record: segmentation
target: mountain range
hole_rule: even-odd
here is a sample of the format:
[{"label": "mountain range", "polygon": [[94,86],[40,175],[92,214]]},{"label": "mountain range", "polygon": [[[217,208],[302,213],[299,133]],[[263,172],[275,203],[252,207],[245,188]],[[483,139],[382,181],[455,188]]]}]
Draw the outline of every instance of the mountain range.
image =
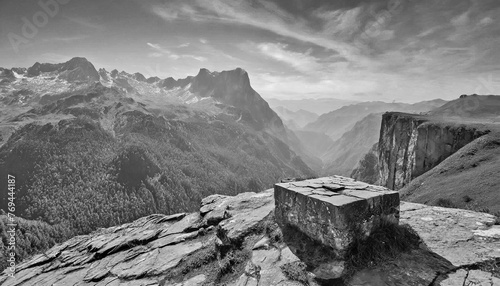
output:
[{"label": "mountain range", "polygon": [[[291,146],[303,148],[284,126],[280,118],[251,86],[248,74],[242,69],[218,72],[201,69],[197,75],[181,79],[145,77],[138,73],[98,70],[84,58],[75,58],[60,64],[35,64],[29,68],[0,69],[0,184],[6,185],[7,173],[16,176],[16,215],[26,219],[40,221],[40,229],[46,228],[45,222],[69,236],[88,233],[98,228],[128,222],[153,213],[169,213],[197,210],[202,197],[216,193],[231,195],[248,191],[258,191],[286,177],[311,177],[314,173]],[[6,189],[2,189],[1,209],[7,210]],[[41,234],[37,241],[53,241],[53,237],[45,237]]]},{"label": "mountain range", "polygon": [[319,98],[293,99],[288,99],[266,98],[266,100],[273,109],[280,107],[284,108],[292,112],[303,110],[311,113],[318,114],[322,114],[327,113],[331,111],[336,110],[344,106],[360,103],[359,101],[352,100],[348,100],[332,98]]}]

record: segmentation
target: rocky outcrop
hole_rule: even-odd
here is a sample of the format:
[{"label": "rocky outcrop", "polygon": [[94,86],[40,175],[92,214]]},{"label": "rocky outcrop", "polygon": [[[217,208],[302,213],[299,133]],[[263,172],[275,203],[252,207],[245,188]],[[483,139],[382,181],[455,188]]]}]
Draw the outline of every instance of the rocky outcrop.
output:
[{"label": "rocky outcrop", "polygon": [[475,139],[488,133],[490,131],[481,126],[458,124],[451,122],[437,121],[425,116],[391,112],[383,115],[379,141],[379,152],[380,180],[378,183],[391,189],[397,190],[407,185],[410,181],[436,166],[445,159]]},{"label": "rocky outcrop", "polygon": [[[14,278],[6,276],[6,271],[0,278],[0,284],[5,285],[173,285],[179,286],[208,285],[239,285],[243,286],[292,285],[319,285],[319,281],[301,265],[299,260],[282,241],[279,229],[273,221],[274,200],[272,189],[259,193],[246,193],[233,197],[214,195],[204,199],[199,212],[190,214],[162,215],[152,215],[128,224],[99,230],[89,235],[75,237],[18,265]],[[468,281],[482,281],[483,285],[497,285],[499,279],[487,267],[500,258],[500,228],[494,224],[495,216],[463,210],[434,207],[402,202],[400,212],[400,223],[409,225],[419,234],[423,241],[421,247],[393,258],[383,263],[356,272],[345,284],[354,286],[369,285],[377,286],[400,285],[462,285]]]},{"label": "rocky outcrop", "polygon": [[[348,251],[356,239],[365,239],[385,222],[397,223],[399,216],[399,194],[381,187],[373,186],[347,178],[335,176],[296,182],[283,183],[275,185],[275,200],[276,206],[275,213],[276,221],[283,231],[285,241],[292,251],[295,254],[311,268],[313,273],[319,278],[326,279],[333,279],[340,278],[345,272],[344,264],[348,257]],[[321,251],[311,251],[311,249],[321,249]]]}]

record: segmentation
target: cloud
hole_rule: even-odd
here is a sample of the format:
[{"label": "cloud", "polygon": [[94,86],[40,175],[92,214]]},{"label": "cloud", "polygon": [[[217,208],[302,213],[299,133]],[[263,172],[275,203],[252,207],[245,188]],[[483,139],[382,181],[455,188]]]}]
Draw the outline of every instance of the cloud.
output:
[{"label": "cloud", "polygon": [[452,18],[451,20],[451,24],[454,26],[458,27],[467,25],[469,22],[469,11]]},{"label": "cloud", "polygon": [[[335,52],[352,61],[359,62],[368,61],[368,58],[361,55],[357,47],[342,41],[338,41],[333,38],[328,36],[322,31],[316,31],[308,26],[306,21],[286,12],[275,5],[267,1],[258,1],[259,5],[251,5],[248,1],[238,0],[215,0],[211,1],[201,0],[194,0],[195,5],[186,8],[187,4],[183,4],[176,1],[170,2],[163,5],[153,5],[148,9],[156,15],[168,21],[174,20],[173,13],[177,20],[184,19],[188,19],[195,22],[204,21],[244,25],[272,32],[278,35],[313,44]],[[354,17],[355,12],[351,12],[348,17]]]},{"label": "cloud", "polygon": [[489,17],[486,17],[482,19],[481,20],[478,24],[479,26],[483,27],[493,24],[495,22],[492,18],[488,16]]},{"label": "cloud", "polygon": [[155,51],[150,53],[149,52],[148,57],[157,58],[161,57],[166,56],[170,59],[174,60],[183,59],[192,59],[203,62],[208,60],[207,58],[200,56],[193,55],[187,54],[178,54],[174,53],[171,51],[162,47],[159,44],[149,43],[150,42],[146,43],[150,48],[154,50]]},{"label": "cloud", "polygon": [[369,80],[360,79],[346,80],[339,78],[316,79],[301,75],[292,76],[283,74],[269,73],[256,73],[251,76],[253,81],[258,88],[259,93],[265,97],[270,97],[291,99],[310,98],[322,98],[327,97],[348,98],[355,93],[366,93],[373,94],[376,88],[376,84]]},{"label": "cloud", "polygon": [[151,53],[149,53],[148,56],[154,58],[163,57],[164,54],[163,53],[153,52]]},{"label": "cloud", "polygon": [[443,26],[434,26],[420,33],[415,37],[420,38],[421,38],[429,36],[435,33],[439,30],[443,28]]},{"label": "cloud", "polygon": [[64,16],[64,18],[68,20],[81,26],[98,30],[102,30],[105,28],[102,25],[95,23],[95,21],[89,18],[79,17],[72,17]]},{"label": "cloud", "polygon": [[60,37],[46,38],[42,40],[45,42],[72,42],[81,40],[85,39],[89,37],[88,35],[81,35],[77,36]]},{"label": "cloud", "polygon": [[313,14],[318,18],[324,21],[323,33],[327,35],[344,35],[348,36],[352,35],[360,30],[361,26],[360,18],[363,10],[363,6],[359,6],[348,10],[326,10],[323,8],[316,10]]},{"label": "cloud", "polygon": [[[326,1],[318,5],[316,1],[307,2],[301,11],[281,8],[271,0],[193,0],[185,1],[171,0],[161,4],[145,4],[156,15],[168,22],[179,21],[187,27],[210,24],[215,29],[209,34],[193,33],[194,40],[207,45],[192,45],[190,49],[196,47],[197,52],[190,51],[191,56],[200,56],[213,62],[220,61],[224,52],[236,55],[240,66],[259,66],[270,74],[265,75],[260,70],[257,78],[258,88],[273,94],[305,94],[309,91],[319,94],[328,95],[332,92],[347,96],[358,94],[381,94],[393,98],[408,96],[418,97],[419,93],[432,94],[425,90],[444,90],[443,85],[451,82],[452,86],[446,89],[448,96],[460,88],[444,77],[466,78],[466,74],[472,69],[479,69],[481,60],[489,64],[495,63],[492,43],[499,40],[493,23],[497,9],[488,4],[475,0],[439,1],[431,5],[427,2],[401,1],[400,9],[392,10],[385,3],[391,1],[358,1],[347,6]],[[235,31],[239,29],[253,32],[240,36],[229,36],[228,31]],[[223,48],[219,41],[212,40],[212,36],[228,40]],[[163,56],[178,59],[182,59],[181,54],[171,53]],[[204,47],[213,45],[214,51],[207,51]],[[230,46],[238,46],[239,50],[231,51]],[[226,61],[230,64],[237,64],[232,61]],[[439,78],[444,81],[438,84]],[[214,44],[208,45],[209,40]],[[475,52],[483,49],[482,53]]]},{"label": "cloud", "polygon": [[168,54],[171,52],[167,50],[162,48],[159,44],[157,44],[149,43],[148,41],[147,45],[157,51],[161,53]]},{"label": "cloud", "polygon": [[318,71],[321,67],[318,63],[318,59],[310,55],[310,50],[304,53],[295,52],[287,50],[287,45],[279,43],[261,43],[256,46],[259,52],[263,54],[268,57],[280,62],[282,62],[292,67],[298,71],[309,73],[314,71]]}]

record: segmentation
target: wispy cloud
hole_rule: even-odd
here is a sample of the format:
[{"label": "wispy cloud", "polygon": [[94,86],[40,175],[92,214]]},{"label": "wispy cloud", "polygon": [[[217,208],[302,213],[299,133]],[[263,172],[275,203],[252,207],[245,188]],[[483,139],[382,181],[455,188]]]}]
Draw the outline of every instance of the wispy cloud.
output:
[{"label": "wispy cloud", "polygon": [[[357,62],[369,61],[369,59],[361,55],[356,46],[340,41],[335,40],[322,31],[316,31],[308,26],[304,20],[286,12],[277,6],[268,1],[259,1],[259,5],[252,5],[246,1],[212,0],[214,1],[195,0],[193,6],[175,1],[167,3],[163,5],[154,5],[148,9],[168,22],[177,19],[188,19],[192,21],[210,21],[224,23],[245,25],[272,32],[280,36],[287,37],[300,41],[311,43],[335,52],[350,60]],[[355,17],[354,12],[345,17]]]},{"label": "wispy cloud", "polygon": [[309,73],[321,69],[321,65],[318,63],[318,59],[310,55],[311,49],[303,53],[299,52],[294,52],[286,49],[289,47],[285,44],[277,43],[263,43],[256,45],[258,51],[266,56],[275,60],[286,64],[298,71]]},{"label": "wispy cloud", "polygon": [[469,15],[470,11],[466,11],[466,12],[456,16],[451,19],[451,24],[454,26],[459,27],[464,26],[468,24],[470,20]]},{"label": "wispy cloud", "polygon": [[351,9],[345,10],[331,10],[319,9],[313,12],[314,16],[324,21],[323,32],[326,35],[346,36],[350,36],[358,32],[361,28],[361,17],[365,6],[360,6]]},{"label": "wispy cloud", "polygon": [[97,23],[93,20],[89,18],[82,17],[78,17],[74,16],[73,17],[65,16],[63,17],[68,20],[81,26],[89,28],[98,30],[102,30],[105,28],[104,26]]},{"label": "wispy cloud", "polygon": [[480,27],[484,27],[492,24],[495,22],[491,17],[487,16],[480,20],[478,24]]},{"label": "wispy cloud", "polygon": [[60,37],[46,38],[42,40],[45,42],[65,42],[70,43],[68,42],[73,42],[85,39],[89,37],[88,35],[81,35],[77,36]]},{"label": "wispy cloud", "polygon": [[170,59],[174,60],[183,59],[193,59],[202,62],[207,61],[207,58],[205,57],[188,54],[177,54],[167,49],[162,47],[158,44],[150,43],[148,41],[147,45],[154,51],[148,54],[149,58],[150,57],[156,58],[166,56]]}]

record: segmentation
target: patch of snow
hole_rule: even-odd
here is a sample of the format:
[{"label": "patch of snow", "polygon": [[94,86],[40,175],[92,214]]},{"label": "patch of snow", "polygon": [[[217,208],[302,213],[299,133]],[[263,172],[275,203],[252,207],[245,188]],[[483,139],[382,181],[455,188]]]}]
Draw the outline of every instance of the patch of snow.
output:
[{"label": "patch of snow", "polygon": [[20,79],[24,78],[24,75],[21,75],[19,74],[14,71],[13,72],[13,73],[16,79]]},{"label": "patch of snow", "polygon": [[201,100],[197,97],[195,97],[190,100],[186,101],[186,104],[193,104],[198,102]]}]

